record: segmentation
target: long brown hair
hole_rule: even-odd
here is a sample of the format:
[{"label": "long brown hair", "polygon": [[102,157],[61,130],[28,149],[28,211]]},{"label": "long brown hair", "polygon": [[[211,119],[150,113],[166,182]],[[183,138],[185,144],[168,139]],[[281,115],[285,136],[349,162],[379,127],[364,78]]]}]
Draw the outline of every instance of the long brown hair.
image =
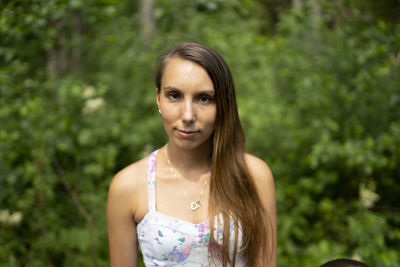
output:
[{"label": "long brown hair", "polygon": [[[249,266],[254,266],[256,258],[262,256],[266,257],[268,246],[267,238],[269,234],[267,225],[264,221],[269,221],[268,216],[262,205],[255,183],[249,172],[245,159],[245,136],[239,118],[236,100],[234,83],[228,65],[218,53],[206,46],[191,42],[185,42],[169,50],[162,59],[156,74],[156,84],[159,91],[161,87],[161,82],[164,70],[170,58],[177,57],[194,62],[206,70],[214,85],[216,106],[216,114],[215,127],[210,154],[211,159],[211,170],[209,205],[210,230],[209,253],[215,258],[220,258],[224,267],[228,264],[235,266],[236,255],[240,251],[248,261]],[[222,232],[222,246],[217,242],[213,229],[217,229],[215,218],[217,214],[222,214],[223,227]],[[234,225],[233,229],[234,235],[234,241],[233,254],[230,254],[230,222],[233,218]],[[242,246],[238,248],[238,233],[239,227],[242,233]]]}]

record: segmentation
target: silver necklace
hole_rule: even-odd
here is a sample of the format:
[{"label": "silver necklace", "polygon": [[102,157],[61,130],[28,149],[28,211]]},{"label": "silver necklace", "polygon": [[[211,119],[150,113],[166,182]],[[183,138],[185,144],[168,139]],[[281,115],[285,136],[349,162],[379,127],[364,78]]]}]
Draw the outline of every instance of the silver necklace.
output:
[{"label": "silver necklace", "polygon": [[177,173],[178,171],[174,169],[169,159],[167,151],[167,146],[164,151],[169,167],[169,168],[176,180],[185,198],[190,204],[190,209],[194,211],[196,211],[201,205],[201,201],[204,191],[205,188],[207,184],[207,179],[205,179],[205,182],[201,191],[199,199],[196,201],[192,201],[188,198],[187,194],[183,188],[183,187],[179,181]]}]

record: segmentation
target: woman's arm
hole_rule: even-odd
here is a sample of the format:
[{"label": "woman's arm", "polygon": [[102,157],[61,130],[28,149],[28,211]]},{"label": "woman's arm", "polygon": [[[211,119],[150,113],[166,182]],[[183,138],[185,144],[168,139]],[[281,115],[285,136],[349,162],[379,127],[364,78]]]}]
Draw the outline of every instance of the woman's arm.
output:
[{"label": "woman's arm", "polygon": [[132,207],[132,199],[134,194],[132,181],[132,177],[128,177],[127,172],[122,171],[113,178],[109,189],[107,205],[107,225],[109,242],[110,260],[110,267],[137,267],[138,263],[138,258],[136,230],[136,224],[134,220],[134,215]]},{"label": "woman's arm", "polygon": [[277,234],[276,215],[276,202],[275,189],[273,177],[271,172],[267,164],[263,161],[251,155],[247,155],[246,160],[251,174],[254,178],[259,193],[260,199],[265,210],[267,212],[268,218],[266,218],[266,224],[268,228],[267,244],[269,249],[267,255],[261,251],[259,256],[256,262],[256,266],[265,267],[276,267]]}]

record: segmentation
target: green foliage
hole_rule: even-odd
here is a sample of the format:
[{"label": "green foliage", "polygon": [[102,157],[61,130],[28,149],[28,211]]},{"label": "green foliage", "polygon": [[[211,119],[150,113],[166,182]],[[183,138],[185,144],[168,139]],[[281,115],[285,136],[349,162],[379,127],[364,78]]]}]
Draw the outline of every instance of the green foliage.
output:
[{"label": "green foliage", "polygon": [[[328,29],[322,22],[316,30],[314,20],[297,15],[290,14],[282,20],[281,29],[284,34],[271,41],[266,41],[269,46],[266,53],[273,69],[272,80],[275,95],[271,98],[269,93],[264,93],[264,99],[273,99],[262,107],[254,105],[247,113],[252,114],[246,127],[254,129],[248,136],[249,146],[269,160],[276,177],[277,186],[279,233],[279,256],[281,266],[315,266],[335,257],[359,257],[373,266],[389,266],[398,261],[400,256],[393,245],[399,242],[398,233],[398,211],[394,204],[398,201],[400,185],[395,181],[399,174],[399,125],[400,111],[398,107],[400,72],[398,55],[399,47],[399,28],[395,25],[391,30],[382,20],[366,25],[353,23],[346,28]],[[263,143],[259,142],[259,132],[264,132],[266,136]],[[267,118],[257,118],[257,113],[272,114]],[[259,92],[258,98],[263,98]]]},{"label": "green foliage", "polygon": [[[289,2],[208,0],[188,1],[157,1],[154,13],[158,29],[150,42],[142,37],[138,1],[74,1],[10,1],[1,5],[0,22],[0,266],[108,266],[108,250],[106,230],[105,207],[109,182],[116,172],[165,143],[166,137],[156,111],[153,76],[158,54],[172,45],[183,40],[194,40],[215,48],[226,58],[234,74],[241,118],[246,132],[249,151],[262,158],[270,165],[276,180],[278,216],[278,266],[316,266],[333,258],[344,257],[358,258],[374,266],[390,266],[399,261],[400,219],[398,207],[400,192],[400,89],[400,28],[388,1],[379,5],[374,2],[352,1],[341,7],[328,1],[323,3],[320,17],[307,7],[293,11],[287,10]],[[279,12],[279,23],[272,17],[265,18],[259,13],[267,6],[276,7]],[[53,56],[66,64],[55,68],[51,60]]]}]

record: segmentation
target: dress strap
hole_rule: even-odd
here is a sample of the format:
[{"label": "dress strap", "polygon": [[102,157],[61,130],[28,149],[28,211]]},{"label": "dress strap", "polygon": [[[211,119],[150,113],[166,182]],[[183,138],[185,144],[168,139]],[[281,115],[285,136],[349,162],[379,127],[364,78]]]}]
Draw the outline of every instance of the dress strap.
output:
[{"label": "dress strap", "polygon": [[156,157],[158,150],[157,150],[150,154],[148,161],[148,207],[149,211],[155,211],[156,209],[156,200],[155,181]]}]

